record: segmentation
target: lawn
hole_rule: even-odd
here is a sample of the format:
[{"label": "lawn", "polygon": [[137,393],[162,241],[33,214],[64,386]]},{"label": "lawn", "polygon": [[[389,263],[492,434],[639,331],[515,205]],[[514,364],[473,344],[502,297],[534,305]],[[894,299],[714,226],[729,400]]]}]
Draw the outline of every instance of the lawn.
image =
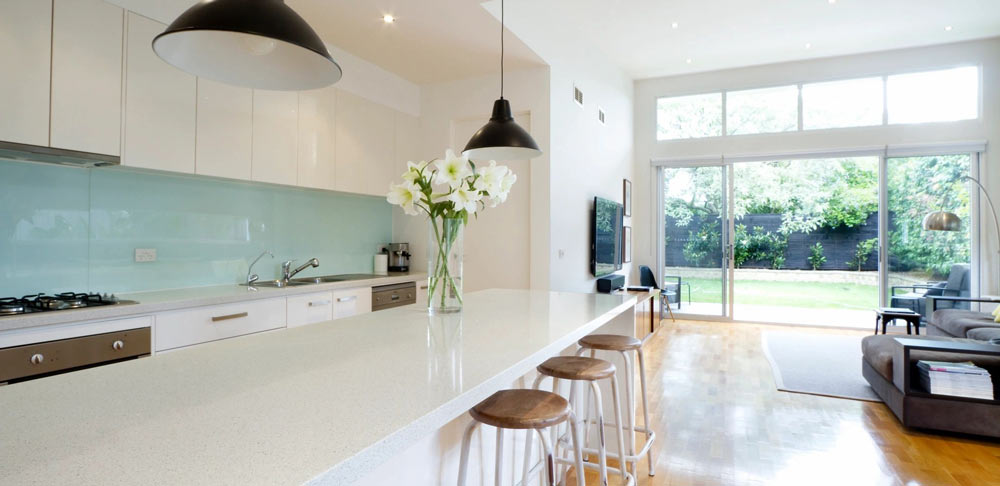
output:
[{"label": "lawn", "polygon": [[[814,282],[789,282],[737,279],[735,283],[735,303],[810,308],[863,309],[872,309],[878,306],[878,286],[861,284]],[[691,284],[691,298],[693,302],[714,303],[721,303],[721,283],[718,279],[685,278],[683,282]],[[687,289],[684,287],[684,303],[687,303]]]}]

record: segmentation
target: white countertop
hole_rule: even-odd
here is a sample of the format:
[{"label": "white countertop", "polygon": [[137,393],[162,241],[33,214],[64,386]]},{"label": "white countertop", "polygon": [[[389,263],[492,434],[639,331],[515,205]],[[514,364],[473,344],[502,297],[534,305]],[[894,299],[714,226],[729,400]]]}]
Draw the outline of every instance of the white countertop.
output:
[{"label": "white countertop", "polygon": [[335,282],[279,288],[264,287],[250,288],[237,284],[121,294],[118,298],[139,302],[135,304],[127,304],[48,312],[39,312],[13,316],[0,317],[0,332],[11,330],[78,322],[119,318],[208,305],[214,305],[317,292],[346,288],[386,285],[425,279],[426,273],[391,273],[386,275]]},{"label": "white countertop", "polygon": [[488,290],[467,294],[464,313],[432,318],[416,304],[324,323],[218,341],[146,358],[0,387],[0,484],[243,484],[292,485],[306,483],[336,485],[349,484],[421,438],[461,415],[467,409],[636,304],[635,295],[579,294],[521,290]]}]

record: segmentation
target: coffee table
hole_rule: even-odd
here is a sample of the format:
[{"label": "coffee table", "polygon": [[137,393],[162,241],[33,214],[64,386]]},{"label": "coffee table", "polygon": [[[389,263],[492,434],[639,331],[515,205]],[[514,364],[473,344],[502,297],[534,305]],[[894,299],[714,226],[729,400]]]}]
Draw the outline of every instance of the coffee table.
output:
[{"label": "coffee table", "polygon": [[911,325],[913,326],[916,336],[920,334],[919,330],[921,315],[909,309],[903,308],[884,307],[876,309],[875,334],[878,334],[880,320],[882,325],[882,334],[886,334],[887,330],[887,326],[889,322],[898,319],[905,320],[907,327],[907,335],[911,334]]}]

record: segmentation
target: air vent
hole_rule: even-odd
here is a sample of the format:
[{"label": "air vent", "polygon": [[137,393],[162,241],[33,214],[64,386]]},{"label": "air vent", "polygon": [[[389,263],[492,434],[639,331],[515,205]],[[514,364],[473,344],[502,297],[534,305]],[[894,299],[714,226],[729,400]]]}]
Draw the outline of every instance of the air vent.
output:
[{"label": "air vent", "polygon": [[583,93],[580,89],[575,86],[574,87],[574,98],[575,102],[581,106],[581,107],[584,106],[584,102]]},{"label": "air vent", "polygon": [[603,125],[606,124],[606,116],[604,111],[602,108],[598,108],[598,118],[599,122]]}]

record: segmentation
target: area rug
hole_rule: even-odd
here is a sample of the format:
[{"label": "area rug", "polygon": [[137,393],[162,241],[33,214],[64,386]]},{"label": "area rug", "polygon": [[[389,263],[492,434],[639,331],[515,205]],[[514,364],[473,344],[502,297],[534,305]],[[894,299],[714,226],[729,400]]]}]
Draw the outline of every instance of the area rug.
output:
[{"label": "area rug", "polygon": [[771,366],[777,389],[782,391],[877,402],[881,401],[862,375],[862,364],[861,336],[837,335],[818,333],[806,333],[766,331],[762,334],[762,349]]}]

